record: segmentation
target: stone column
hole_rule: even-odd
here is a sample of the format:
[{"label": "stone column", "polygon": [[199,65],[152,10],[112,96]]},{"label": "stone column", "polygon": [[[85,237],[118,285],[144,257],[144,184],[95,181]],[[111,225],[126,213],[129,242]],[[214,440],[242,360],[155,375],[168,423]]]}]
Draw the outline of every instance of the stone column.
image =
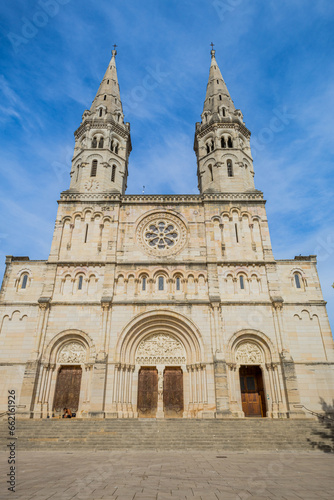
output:
[{"label": "stone column", "polygon": [[231,416],[231,413],[229,405],[228,382],[227,377],[227,368],[226,361],[217,353],[214,357],[214,372],[215,384],[216,406],[216,416],[222,418]]},{"label": "stone column", "polygon": [[163,386],[164,370],[165,366],[163,365],[157,365],[158,373],[158,402],[157,407],[156,418],[164,418],[163,401]]}]

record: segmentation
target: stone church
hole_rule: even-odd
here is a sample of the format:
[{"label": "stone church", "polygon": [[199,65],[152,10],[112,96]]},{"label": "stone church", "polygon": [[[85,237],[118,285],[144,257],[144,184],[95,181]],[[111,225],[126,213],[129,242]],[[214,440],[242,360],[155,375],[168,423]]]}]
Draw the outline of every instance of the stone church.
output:
[{"label": "stone church", "polygon": [[301,256],[286,260],[275,260],[272,250],[263,194],[255,188],[249,129],[245,125],[242,112],[234,106],[212,50],[209,77],[201,120],[195,127],[194,149],[196,154],[199,195],[126,195],[131,146],[130,125],[124,119],[117,75],[114,49],[111,60],[91,107],[83,113],[81,124],[76,131],[69,189],[61,193],[50,254],[47,260],[31,260],[27,257],[8,256],[0,297],[0,343],[1,411],[6,411],[8,390],[16,389],[20,418],[58,417],[66,406],[80,418],[297,418],[309,415],[305,408],[321,412],[323,403],[333,399],[334,372],[333,340],[317,273],[316,256]]}]

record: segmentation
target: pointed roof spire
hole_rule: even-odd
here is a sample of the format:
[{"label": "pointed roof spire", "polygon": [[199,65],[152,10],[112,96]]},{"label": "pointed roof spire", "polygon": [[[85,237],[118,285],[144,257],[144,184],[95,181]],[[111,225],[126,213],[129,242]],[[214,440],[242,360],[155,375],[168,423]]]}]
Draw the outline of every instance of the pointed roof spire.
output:
[{"label": "pointed roof spire", "polygon": [[116,66],[116,60],[115,60],[117,53],[116,49],[117,45],[115,43],[112,53],[112,57],[109,64],[94,100],[90,109],[91,112],[95,112],[98,107],[102,105],[107,109],[107,113],[115,114],[120,113],[123,121],[123,115],[122,104],[120,96],[120,91],[119,87]]},{"label": "pointed roof spire", "polygon": [[211,51],[211,63],[208,83],[207,86],[206,96],[204,104],[203,113],[206,112],[217,113],[220,106],[224,106],[231,112],[235,112],[235,107],[233,102],[228,91],[227,87],[223,78],[215,57],[215,51],[213,48],[215,44],[211,43],[212,50]]}]

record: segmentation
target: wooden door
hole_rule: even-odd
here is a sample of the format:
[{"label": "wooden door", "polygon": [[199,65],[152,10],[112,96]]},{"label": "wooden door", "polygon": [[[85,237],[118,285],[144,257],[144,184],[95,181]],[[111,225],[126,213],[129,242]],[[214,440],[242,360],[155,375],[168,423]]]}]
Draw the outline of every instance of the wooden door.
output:
[{"label": "wooden door", "polygon": [[77,412],[79,406],[80,390],[81,384],[82,370],[80,366],[61,366],[58,373],[53,406],[53,410],[57,412],[63,412],[63,408],[69,408],[73,412]]},{"label": "wooden door", "polygon": [[154,417],[156,416],[158,397],[158,373],[156,368],[141,368],[139,372],[138,385],[138,411],[139,417]]},{"label": "wooden door", "polygon": [[172,418],[177,418],[183,416],[183,373],[181,368],[173,367],[167,367],[164,372],[163,396],[164,412],[165,417]]},{"label": "wooden door", "polygon": [[262,380],[262,374],[260,368],[255,366],[256,367],[250,367],[240,368],[240,378],[242,402],[242,408],[244,412],[246,417],[264,417],[264,411],[263,407],[264,403],[262,400],[263,387]]}]

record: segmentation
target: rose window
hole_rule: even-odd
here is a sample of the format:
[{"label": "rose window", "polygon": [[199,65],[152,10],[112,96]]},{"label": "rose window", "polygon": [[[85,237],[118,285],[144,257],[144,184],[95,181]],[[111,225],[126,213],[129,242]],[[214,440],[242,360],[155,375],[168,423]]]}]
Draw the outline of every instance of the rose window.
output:
[{"label": "rose window", "polygon": [[166,249],[171,248],[178,242],[179,238],[179,231],[173,223],[167,222],[163,220],[158,221],[150,224],[147,228],[144,235],[147,244],[152,248],[162,250]]}]

